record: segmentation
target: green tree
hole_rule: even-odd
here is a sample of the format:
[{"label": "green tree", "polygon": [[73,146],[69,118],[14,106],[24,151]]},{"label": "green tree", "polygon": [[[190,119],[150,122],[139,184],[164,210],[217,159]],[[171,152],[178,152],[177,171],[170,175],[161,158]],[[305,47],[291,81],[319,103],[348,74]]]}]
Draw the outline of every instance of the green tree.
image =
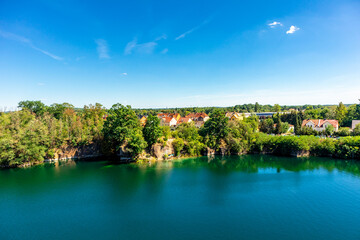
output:
[{"label": "green tree", "polygon": [[281,134],[283,131],[282,127],[282,123],[281,118],[279,112],[277,115],[277,121],[275,131],[276,134]]},{"label": "green tree", "polygon": [[360,136],[360,124],[357,124],[353,130],[352,135],[355,136]]},{"label": "green tree", "polygon": [[[354,119],[360,120],[360,103],[356,105],[354,117],[356,118]],[[359,100],[360,102],[360,99]]]},{"label": "green tree", "polygon": [[273,108],[274,110],[274,112],[281,112],[281,106],[279,104],[275,104]]},{"label": "green tree", "polygon": [[255,105],[255,112],[260,112],[260,106],[258,102],[256,102]]},{"label": "green tree", "polygon": [[108,116],[106,121],[105,121],[103,130],[105,141],[106,139],[107,143],[112,151],[118,151],[121,146],[126,146],[126,150],[130,152],[133,157],[136,157],[146,146],[146,142],[143,137],[142,134],[140,123],[135,113],[130,106],[124,106],[120,104],[115,104],[108,112]]},{"label": "green tree", "polygon": [[63,114],[66,109],[74,109],[74,106],[68,103],[61,103],[63,104],[53,103],[55,104],[51,104],[47,109],[47,111],[51,114],[57,119],[59,119],[63,117]]},{"label": "green tree", "polygon": [[274,120],[272,118],[269,118],[262,120],[260,123],[259,127],[261,132],[265,133],[270,134],[274,132]]},{"label": "green tree", "polygon": [[151,148],[152,145],[157,142],[157,141],[162,135],[162,130],[160,126],[159,127],[160,121],[160,120],[157,116],[149,115],[146,122],[145,127],[144,125],[143,132],[144,138],[147,143],[149,148]]},{"label": "green tree", "polygon": [[332,125],[328,125],[327,127],[326,125],[325,134],[329,136],[333,135],[333,134],[335,130],[335,129]]},{"label": "green tree", "polygon": [[345,106],[342,102],[340,102],[336,109],[335,116],[337,120],[338,120],[340,125],[341,125],[343,121],[347,114],[347,110]]},{"label": "green tree", "polygon": [[184,143],[183,139],[179,138],[176,138],[172,143],[173,149],[174,147],[175,156],[178,156],[180,154],[184,147]]},{"label": "green tree", "polygon": [[24,110],[29,110],[31,112],[35,113],[37,115],[43,115],[46,110],[46,105],[40,101],[22,101],[18,103],[18,107],[23,109]]},{"label": "green tree", "polygon": [[297,112],[296,115],[296,121],[294,127],[294,133],[297,135],[299,135],[301,131],[301,125],[302,125],[300,116]]},{"label": "green tree", "polygon": [[224,139],[228,135],[229,131],[228,122],[228,118],[224,116],[223,112],[219,110],[216,110],[212,115],[211,113],[211,118],[207,121],[205,123],[203,127],[202,127],[200,131],[200,135],[204,137],[205,143],[208,147],[218,149],[220,145],[221,140]]}]

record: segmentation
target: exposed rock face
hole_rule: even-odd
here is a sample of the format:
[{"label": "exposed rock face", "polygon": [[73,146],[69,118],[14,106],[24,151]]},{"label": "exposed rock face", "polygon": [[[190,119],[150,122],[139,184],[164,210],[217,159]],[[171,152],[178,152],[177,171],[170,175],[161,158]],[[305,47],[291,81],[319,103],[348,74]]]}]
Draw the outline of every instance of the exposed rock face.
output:
[{"label": "exposed rock face", "polygon": [[46,159],[46,161],[53,161],[66,159],[79,158],[96,157],[101,156],[99,144],[91,144],[89,145],[82,146],[76,147],[67,147],[60,149],[57,150],[54,155],[54,158],[50,159]]},{"label": "exposed rock face", "polygon": [[208,156],[214,156],[216,154],[215,150],[208,147],[205,149],[205,155]]},{"label": "exposed rock face", "polygon": [[291,153],[291,156],[298,157],[309,157],[310,155],[310,151],[295,151]]},{"label": "exposed rock face", "polygon": [[174,149],[172,145],[172,143],[174,139],[169,139],[165,144],[159,143],[154,144],[152,147],[152,151],[155,156],[157,160],[164,160],[166,156],[169,156],[174,155]]}]

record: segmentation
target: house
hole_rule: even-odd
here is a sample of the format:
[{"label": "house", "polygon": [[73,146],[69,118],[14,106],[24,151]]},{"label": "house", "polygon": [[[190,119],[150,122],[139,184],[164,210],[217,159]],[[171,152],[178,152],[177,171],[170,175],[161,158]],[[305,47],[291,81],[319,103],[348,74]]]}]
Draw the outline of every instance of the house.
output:
[{"label": "house", "polygon": [[206,122],[209,118],[209,116],[205,113],[191,113],[189,114],[185,117],[192,119],[194,121],[202,121]]},{"label": "house", "polygon": [[138,116],[141,126],[145,126],[147,120],[147,116],[143,115],[140,115]]},{"label": "house", "polygon": [[315,130],[317,131],[321,131],[325,130],[327,126],[331,125],[334,127],[335,131],[338,131],[339,125],[338,121],[336,120],[332,120],[324,119],[326,120],[318,119],[306,119],[308,120],[303,120],[302,127],[307,126],[305,127],[310,127]]},{"label": "house", "polygon": [[185,117],[181,117],[179,120],[178,118],[177,125],[179,125],[183,123],[188,123],[192,122],[191,118]]},{"label": "house", "polygon": [[191,113],[187,115],[186,118],[190,118],[191,120],[195,122],[195,126],[197,127],[201,127],[209,118],[209,116],[205,113]]},{"label": "house", "polygon": [[230,118],[228,119],[232,121],[237,120],[242,120],[244,119],[243,115],[239,114],[241,113],[233,112],[227,112],[225,115],[225,117]]},{"label": "house", "polygon": [[161,118],[160,123],[161,126],[168,126],[173,127],[171,126],[176,126],[177,122],[177,120],[173,117],[163,117],[165,118]]},{"label": "house", "polygon": [[176,118],[174,119],[179,120],[181,117],[182,116],[178,113],[161,113],[157,114],[157,117],[161,119],[162,118],[167,117]]},{"label": "house", "polygon": [[350,129],[354,130],[357,125],[360,124],[360,120],[352,120],[352,128]]}]

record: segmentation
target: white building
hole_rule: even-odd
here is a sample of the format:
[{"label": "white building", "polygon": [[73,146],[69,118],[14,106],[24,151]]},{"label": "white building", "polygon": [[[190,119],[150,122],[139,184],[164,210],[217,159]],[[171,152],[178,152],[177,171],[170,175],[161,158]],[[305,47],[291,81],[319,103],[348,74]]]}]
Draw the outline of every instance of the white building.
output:
[{"label": "white building", "polygon": [[331,125],[333,126],[335,131],[338,131],[339,125],[338,121],[336,120],[330,120],[324,119],[326,120],[318,119],[310,119],[306,120],[303,120],[302,127],[307,126],[305,127],[310,127],[315,130],[318,131],[323,131],[325,130],[327,126]]}]

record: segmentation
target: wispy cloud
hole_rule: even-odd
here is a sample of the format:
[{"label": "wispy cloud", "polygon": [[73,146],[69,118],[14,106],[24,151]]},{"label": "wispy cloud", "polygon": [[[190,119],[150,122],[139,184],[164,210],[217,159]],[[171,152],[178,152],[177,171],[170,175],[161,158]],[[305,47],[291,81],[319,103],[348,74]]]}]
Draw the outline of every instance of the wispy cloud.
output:
[{"label": "wispy cloud", "polygon": [[270,25],[270,28],[275,28],[277,26],[282,26],[284,25],[280,22],[278,22],[274,21],[274,22],[268,24],[269,27]]},{"label": "wispy cloud", "polygon": [[202,22],[202,23],[195,27],[181,34],[177,37],[174,39],[177,40],[184,38],[189,34],[190,34],[195,31],[197,30],[208,23],[211,20],[206,20]]},{"label": "wispy cloud", "polygon": [[153,41],[148,42],[144,43],[138,43],[137,38],[135,38],[127,44],[125,48],[124,53],[126,55],[133,54],[131,53],[135,52],[143,54],[152,54],[155,48],[158,44],[157,42],[159,41],[167,38],[167,36],[165,34],[158,37]]},{"label": "wispy cloud", "polygon": [[162,54],[166,54],[168,52],[168,48],[166,48],[161,51]]},{"label": "wispy cloud", "polygon": [[129,74],[125,72],[123,73],[121,73],[121,75],[126,76]]},{"label": "wispy cloud", "polygon": [[24,38],[26,37],[21,36],[8,32],[7,32],[0,30],[0,36],[6,39],[7,39],[23,43],[35,50],[40,52],[56,60],[61,61],[63,60],[63,58],[49,52],[35,46],[30,39]]},{"label": "wispy cloud", "polygon": [[100,59],[109,59],[110,57],[108,51],[108,45],[106,40],[102,39],[99,39],[95,40],[95,41],[97,45],[97,51]]},{"label": "wispy cloud", "polygon": [[288,31],[287,30],[286,34],[292,34],[297,31],[301,29],[293,25],[292,25]]}]

